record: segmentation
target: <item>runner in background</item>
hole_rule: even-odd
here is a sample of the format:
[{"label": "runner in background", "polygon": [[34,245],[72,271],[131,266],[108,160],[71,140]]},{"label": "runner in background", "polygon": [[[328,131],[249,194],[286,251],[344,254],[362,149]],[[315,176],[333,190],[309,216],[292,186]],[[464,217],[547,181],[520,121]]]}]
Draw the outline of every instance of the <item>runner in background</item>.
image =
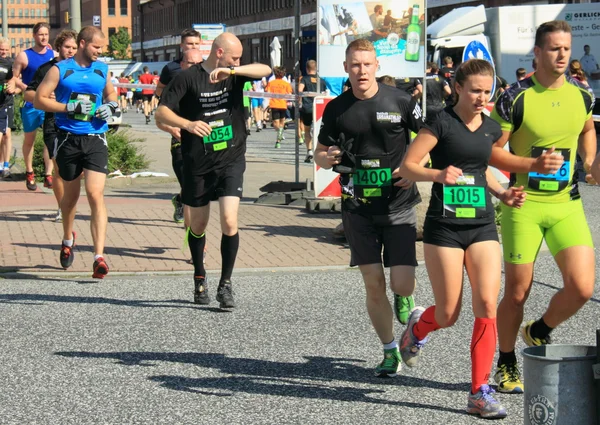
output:
[{"label": "runner in background", "polygon": [[11,179],[10,164],[10,160],[12,152],[12,139],[11,134],[14,117],[14,95],[6,90],[6,83],[12,79],[12,72],[13,62],[10,56],[10,40],[7,38],[0,38],[0,132],[2,135],[0,141],[0,176],[5,180]]},{"label": "runner in background", "polygon": [[[307,153],[304,162],[308,163],[312,162],[314,156],[313,149],[313,140],[312,136],[313,132],[312,126],[313,122],[313,113],[314,97],[302,97],[302,102],[300,112],[300,120],[304,127],[304,140],[306,144]],[[306,64],[307,75],[303,76],[300,81],[299,88],[299,93],[308,92],[317,92],[317,85],[320,84],[321,92],[326,92],[326,86],[324,81],[317,76],[317,63],[313,60],[309,60]]]},{"label": "runner in background", "polygon": [[[131,91],[127,88],[121,87],[119,89],[119,101],[122,112],[125,113],[128,111],[129,107],[127,95],[127,93]],[[118,81],[119,83],[124,84],[129,84],[130,80],[126,77],[125,76],[122,72]]]},{"label": "runner in background", "polygon": [[[272,98],[268,100],[271,111],[271,115],[273,126],[276,132],[276,141],[275,148],[279,150],[281,142],[285,140],[284,131],[287,107],[287,100]],[[274,73],[275,78],[267,84],[265,91],[274,94],[292,94],[293,91],[290,83],[284,80],[285,74],[285,68],[275,66]]]},{"label": "runner in background", "polygon": [[[16,58],[13,65],[13,78],[8,84],[7,89],[8,93],[14,93],[17,87],[21,92],[25,90],[39,66],[57,56],[49,44],[49,37],[50,25],[45,22],[39,22],[33,26],[34,46],[19,53]],[[24,138],[22,148],[26,171],[26,186],[28,190],[37,190],[33,168],[33,162],[34,144],[37,130],[43,123],[45,112],[35,109],[31,103],[25,102],[21,109],[21,119],[23,124]],[[46,147],[44,147],[44,162],[45,168],[44,187],[52,188],[52,181],[53,165]]]},{"label": "runner in background", "polygon": [[[146,124],[150,124],[150,114],[152,110],[152,100],[154,96],[154,89],[143,88],[141,92],[143,105],[143,111],[146,120]],[[147,85],[153,85],[153,81],[154,79],[152,74],[150,74],[148,66],[144,66],[142,75],[140,75],[139,80],[140,84]]]}]

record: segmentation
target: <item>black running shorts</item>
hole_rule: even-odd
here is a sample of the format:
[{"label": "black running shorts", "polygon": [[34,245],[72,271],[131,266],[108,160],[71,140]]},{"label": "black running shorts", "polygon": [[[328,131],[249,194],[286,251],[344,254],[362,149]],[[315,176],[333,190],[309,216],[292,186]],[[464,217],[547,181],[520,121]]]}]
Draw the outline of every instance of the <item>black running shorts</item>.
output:
[{"label": "black running shorts", "polygon": [[54,154],[59,170],[59,174],[62,179],[66,181],[73,181],[81,174],[84,169],[106,174],[108,173],[108,157],[107,142],[105,134],[83,135],[78,135],[58,130],[56,138]]},{"label": "black running shorts", "polygon": [[402,266],[417,266],[416,251],[416,212],[414,208],[397,212],[392,215],[374,215],[370,216],[343,211],[342,216],[344,229],[351,253],[351,265],[382,264],[382,247],[383,249],[383,263],[385,267]]},{"label": "black running shorts", "polygon": [[245,157],[243,155],[234,162],[221,169],[215,170],[203,175],[194,175],[193,171],[198,171],[188,169],[188,165],[184,160],[183,171],[182,198],[182,202],[186,205],[193,207],[202,207],[221,197],[230,196],[236,196],[241,198],[243,194],[243,176],[246,166]]},{"label": "black running shorts", "polygon": [[5,135],[8,129],[12,129],[13,125],[14,117],[14,109],[13,105],[8,105],[0,108],[0,133]]},{"label": "black running shorts", "polygon": [[426,218],[424,225],[423,236],[423,242],[429,244],[442,247],[457,248],[465,250],[472,244],[485,241],[498,241],[498,235],[495,223],[481,224],[457,224],[445,223],[441,220]]},{"label": "black running shorts", "polygon": [[271,116],[272,120],[276,120],[285,119],[286,117],[286,109],[275,109],[271,108]]},{"label": "black running shorts", "polygon": [[313,122],[313,113],[311,112],[301,112],[301,119],[304,125],[307,126],[311,126]]},{"label": "black running shorts", "polygon": [[151,102],[154,95],[152,94],[142,94],[142,98],[144,102]]},{"label": "black running shorts", "polygon": [[47,148],[49,155],[50,159],[54,158],[55,145],[56,141],[57,131],[55,124],[55,119],[54,114],[50,113],[46,113],[45,116],[43,126],[43,141]]}]

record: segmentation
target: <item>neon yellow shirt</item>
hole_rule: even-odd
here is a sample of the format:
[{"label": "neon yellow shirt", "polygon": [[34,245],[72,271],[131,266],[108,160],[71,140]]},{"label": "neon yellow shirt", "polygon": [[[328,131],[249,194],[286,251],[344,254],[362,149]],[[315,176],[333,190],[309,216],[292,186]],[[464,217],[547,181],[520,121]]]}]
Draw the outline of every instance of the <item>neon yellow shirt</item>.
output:
[{"label": "neon yellow shirt", "polygon": [[552,175],[544,175],[532,172],[528,173],[511,174],[511,184],[524,186],[529,200],[541,202],[558,203],[580,198],[575,170],[578,140],[586,121],[591,117],[595,99],[593,93],[575,79],[566,76],[565,82],[560,88],[550,89],[542,86],[534,75],[514,84],[500,96],[491,115],[501,126],[502,130],[511,132],[509,146],[512,153],[524,157],[537,157],[545,150],[553,146],[563,154],[565,162],[559,171]]}]

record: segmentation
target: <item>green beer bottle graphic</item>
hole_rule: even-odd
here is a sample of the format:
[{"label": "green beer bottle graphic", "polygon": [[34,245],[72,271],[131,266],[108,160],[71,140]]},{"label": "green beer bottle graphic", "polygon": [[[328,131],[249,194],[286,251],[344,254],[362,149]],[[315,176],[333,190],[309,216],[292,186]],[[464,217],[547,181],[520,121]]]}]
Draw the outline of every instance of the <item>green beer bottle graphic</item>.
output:
[{"label": "green beer bottle graphic", "polygon": [[411,22],[407,29],[407,34],[405,56],[405,61],[419,61],[420,40],[421,34],[421,29],[419,25],[419,5],[413,5],[413,9],[412,13]]}]

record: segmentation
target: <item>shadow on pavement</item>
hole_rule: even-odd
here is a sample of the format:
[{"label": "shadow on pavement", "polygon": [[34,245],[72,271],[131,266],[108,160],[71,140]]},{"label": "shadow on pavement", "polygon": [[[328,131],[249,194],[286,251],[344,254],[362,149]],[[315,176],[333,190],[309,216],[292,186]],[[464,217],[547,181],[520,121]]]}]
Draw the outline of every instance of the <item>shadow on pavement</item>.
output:
[{"label": "shadow on pavement", "polygon": [[[149,376],[150,380],[161,383],[163,387],[180,391],[221,396],[230,396],[237,392],[305,398],[327,399],[341,401],[355,401],[443,411],[464,414],[463,410],[417,403],[392,401],[367,396],[369,393],[384,394],[385,390],[372,390],[332,385],[330,381],[341,381],[381,385],[400,385],[413,387],[466,392],[470,387],[470,383],[442,383],[414,377],[404,376],[392,380],[374,377],[371,369],[353,364],[364,360],[306,356],[307,362],[299,363],[287,363],[245,358],[233,358],[219,353],[135,352],[110,352],[102,353],[69,351],[71,352],[56,352],[55,355],[73,358],[114,359],[119,365],[151,367],[160,362],[172,362],[190,364],[206,368],[216,369],[222,373],[234,376],[215,378],[192,378],[165,375]],[[310,383],[300,382],[294,379],[312,380]]]},{"label": "shadow on pavement", "polygon": [[[154,256],[150,254],[163,254],[168,250],[180,250],[176,247],[141,247],[138,249],[127,247],[105,247],[103,254],[110,255],[149,259],[164,260],[171,260],[158,256]],[[59,244],[44,244],[22,243],[13,243],[12,245],[28,248],[35,248],[54,251],[58,252]],[[38,268],[45,269],[62,270],[62,268],[44,265],[26,267],[18,266],[2,266],[10,270],[29,268]],[[87,245],[77,244],[76,247],[75,253],[93,253],[93,245]]]},{"label": "shadow on pavement", "polygon": [[332,244],[340,244],[339,239],[334,238],[332,232],[332,228],[316,227],[312,226],[284,225],[277,226],[267,225],[246,225],[240,227],[240,230],[246,232],[262,232],[266,236],[285,236],[303,238],[310,238],[315,240],[316,242]]},{"label": "shadow on pavement", "polygon": [[[148,226],[148,222],[152,222],[152,226],[179,228],[181,226],[175,223],[174,223],[172,219],[150,218],[124,218],[112,216],[110,214],[110,206],[108,206],[108,220],[109,224],[126,224]],[[48,214],[21,212],[17,213],[11,212],[4,212],[0,213],[0,221],[32,221],[36,222],[43,221],[48,221],[55,222],[54,218],[56,214],[56,210],[52,210],[47,208],[40,208],[43,210],[47,210]],[[92,217],[88,214],[76,214],[76,220],[90,221]],[[170,223],[170,225],[155,224],[159,222]]]},{"label": "shadow on pavement", "polygon": [[[89,297],[67,296],[44,294],[34,294],[22,293],[20,294],[0,294],[0,304],[35,304],[40,305],[47,302],[62,303],[85,304],[107,304],[131,307],[174,308],[185,308],[197,310],[203,310],[218,313],[226,313],[230,311],[214,307],[198,306],[190,301],[176,300],[129,300],[101,297]],[[86,280],[64,279],[44,279],[59,282],[73,282],[83,284],[100,283],[100,280],[91,278]]]}]

